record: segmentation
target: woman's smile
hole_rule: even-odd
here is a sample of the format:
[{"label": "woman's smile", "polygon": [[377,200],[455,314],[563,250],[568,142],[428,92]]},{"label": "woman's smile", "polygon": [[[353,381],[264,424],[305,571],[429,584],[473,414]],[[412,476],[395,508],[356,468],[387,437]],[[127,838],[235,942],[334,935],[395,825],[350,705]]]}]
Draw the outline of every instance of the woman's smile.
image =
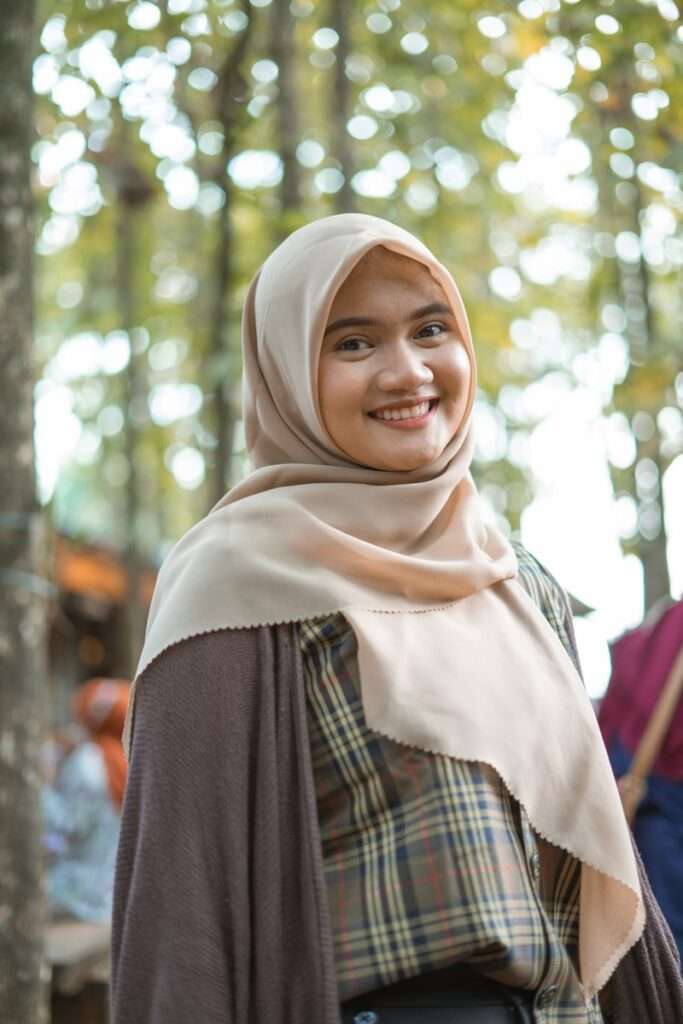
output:
[{"label": "woman's smile", "polygon": [[472,377],[469,357],[460,336],[455,316],[440,285],[423,264],[379,246],[366,254],[341,285],[331,306],[318,366],[319,406],[324,425],[334,444],[353,460],[365,466],[392,471],[409,471],[422,468],[437,460],[458,429],[468,406]]},{"label": "woman's smile", "polygon": [[384,426],[405,430],[420,429],[429,423],[435,414],[439,400],[434,399],[415,402],[408,405],[395,406],[371,412],[367,414]]}]

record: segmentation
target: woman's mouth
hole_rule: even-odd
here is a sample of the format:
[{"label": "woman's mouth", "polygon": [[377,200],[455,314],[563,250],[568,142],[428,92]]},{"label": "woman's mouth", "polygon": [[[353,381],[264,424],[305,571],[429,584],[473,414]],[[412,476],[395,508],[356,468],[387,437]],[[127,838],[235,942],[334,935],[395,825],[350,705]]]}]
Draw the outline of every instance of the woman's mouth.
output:
[{"label": "woman's mouth", "polygon": [[369,413],[370,417],[389,427],[403,429],[414,429],[422,427],[431,420],[439,403],[439,399],[432,399],[409,407],[398,409],[391,409]]}]

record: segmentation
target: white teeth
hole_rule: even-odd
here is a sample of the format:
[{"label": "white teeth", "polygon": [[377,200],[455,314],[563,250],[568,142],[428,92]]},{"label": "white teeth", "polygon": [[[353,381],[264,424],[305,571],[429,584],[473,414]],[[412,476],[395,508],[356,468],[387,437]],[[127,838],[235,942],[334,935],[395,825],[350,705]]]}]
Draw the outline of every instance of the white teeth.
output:
[{"label": "white teeth", "polygon": [[397,420],[415,418],[426,415],[429,410],[429,403],[428,401],[409,408],[398,410],[393,410],[377,411],[374,415],[378,418],[388,420]]}]

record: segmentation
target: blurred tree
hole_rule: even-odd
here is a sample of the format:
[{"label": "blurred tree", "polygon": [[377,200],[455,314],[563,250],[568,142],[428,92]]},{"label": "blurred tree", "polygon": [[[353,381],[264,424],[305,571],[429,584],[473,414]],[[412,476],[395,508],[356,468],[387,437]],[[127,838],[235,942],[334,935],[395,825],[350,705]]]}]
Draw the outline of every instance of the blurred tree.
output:
[{"label": "blurred tree", "polygon": [[343,0],[331,0],[331,26],[337,37],[334,84],[329,96],[330,114],[333,135],[332,148],[336,155],[343,178],[342,186],[336,194],[335,207],[338,213],[352,212],[355,206],[354,195],[351,185],[353,170],[353,160],[350,134],[347,128],[350,112],[351,86],[347,65],[351,50],[350,25],[351,5]]},{"label": "blurred tree", "polygon": [[[660,424],[676,417],[676,379],[683,366],[683,352],[671,314],[673,305],[680,304],[680,257],[674,261],[675,249],[666,245],[666,235],[674,234],[683,206],[680,190],[672,187],[677,175],[675,164],[683,146],[683,132],[678,115],[683,67],[683,50],[670,22],[678,17],[674,4],[661,3],[655,12],[634,4],[606,17],[578,8],[565,12],[561,24],[576,46],[584,67],[586,103],[578,119],[578,133],[590,147],[599,198],[593,246],[599,255],[589,293],[598,335],[606,329],[624,341],[628,366],[615,385],[605,413],[625,417],[633,436],[633,455],[625,465],[622,460],[609,463],[616,495],[635,509],[634,528],[623,537],[624,550],[637,554],[643,566],[645,609],[649,609],[671,590],[667,556],[663,477],[675,457],[683,451],[683,431],[678,430],[678,442],[668,439]],[[667,407],[672,413],[662,421],[660,414]]]},{"label": "blurred tree", "polygon": [[224,57],[218,71],[215,115],[222,132],[223,146],[215,165],[213,183],[222,199],[219,211],[213,254],[213,266],[208,268],[213,295],[211,303],[209,349],[209,362],[213,378],[209,383],[213,400],[213,417],[212,428],[216,441],[213,484],[210,502],[212,507],[231,486],[231,460],[237,411],[234,406],[234,369],[231,351],[229,303],[236,284],[232,220],[234,191],[225,167],[237,153],[244,122],[248,89],[243,67],[247,55],[255,19],[246,0],[242,0],[241,12],[246,20],[245,27]]},{"label": "blurred tree", "polygon": [[2,1018],[15,1024],[40,1024],[47,1019],[45,986],[41,977],[43,904],[41,874],[42,844],[40,756],[47,684],[45,652],[45,600],[44,563],[37,548],[41,516],[36,504],[33,453],[33,388],[32,215],[30,149],[33,134],[32,123],[31,61],[34,49],[34,4],[29,0],[9,0],[3,5],[0,35],[0,291],[4,313],[0,325],[0,474],[3,483],[0,504],[0,805],[2,809],[2,838],[0,894],[0,1002]]},{"label": "blurred tree", "polygon": [[[123,429],[122,374],[116,366],[115,292],[108,278],[106,240],[112,237],[112,203],[103,169],[117,123],[128,123],[134,163],[158,186],[131,259],[139,296],[137,362],[147,421],[138,426],[137,453],[145,466],[139,543],[156,558],[220,495],[245,463],[236,390],[239,381],[238,322],[245,285],[278,234],[308,219],[352,207],[389,218],[421,236],[454,272],[471,316],[479,363],[479,438],[473,471],[502,526],[515,531],[535,489],[530,454],[542,420],[575,391],[590,391],[596,402],[596,422],[635,454],[610,464],[624,550],[643,559],[649,597],[665,587],[661,494],[651,503],[653,472],[661,480],[683,449],[681,364],[672,311],[681,309],[681,189],[675,168],[680,164],[683,38],[672,0],[630,4],[618,11],[556,0],[522,0],[518,3],[434,0],[427,11],[415,0],[382,0],[374,6],[305,0],[174,0],[111,5],[101,0],[50,0],[43,13],[42,50],[35,63],[39,141],[34,149],[40,209],[39,347],[45,368],[37,409],[68,403],[74,437],[52,500],[55,519],[73,532],[104,533],[121,543],[122,518],[111,520],[125,482],[118,435]],[[648,356],[638,352],[635,286],[647,297]],[[75,371],[75,353],[98,349],[102,358]]]},{"label": "blurred tree", "polygon": [[280,218],[273,242],[278,242],[301,224],[300,197],[300,166],[295,152],[300,139],[299,95],[297,85],[296,19],[291,11],[289,0],[273,0],[270,26],[271,38],[271,54],[278,71],[277,82],[275,145],[282,161],[282,178],[280,184]]},{"label": "blurred tree", "polygon": [[139,221],[154,194],[152,186],[129,156],[127,125],[123,124],[119,135],[118,152],[119,163],[115,166],[116,224],[115,250],[116,254],[116,290],[119,328],[128,340],[129,352],[127,365],[124,371],[122,403],[124,418],[122,434],[122,451],[127,469],[125,485],[126,559],[128,598],[126,603],[128,660],[127,675],[133,677],[144,635],[144,605],[141,592],[142,554],[140,549],[141,487],[141,472],[139,448],[140,422],[146,418],[140,407],[146,410],[147,396],[144,378],[139,365],[140,359],[135,347],[138,303],[138,284],[134,273],[138,243]]}]

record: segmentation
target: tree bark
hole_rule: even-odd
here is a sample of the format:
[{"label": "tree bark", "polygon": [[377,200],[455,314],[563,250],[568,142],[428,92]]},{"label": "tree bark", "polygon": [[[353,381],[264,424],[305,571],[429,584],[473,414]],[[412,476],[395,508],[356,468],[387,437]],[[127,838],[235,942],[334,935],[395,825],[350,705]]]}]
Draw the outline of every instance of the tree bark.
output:
[{"label": "tree bark", "polygon": [[286,236],[297,224],[300,202],[300,173],[296,153],[299,137],[298,101],[296,79],[295,17],[291,14],[289,0],[274,0],[271,17],[271,55],[278,68],[277,131],[277,147],[283,163],[283,175],[280,187],[280,199],[281,211],[278,233],[280,239]]},{"label": "tree bark", "polygon": [[335,195],[335,208],[337,213],[352,212],[355,206],[354,195],[351,185],[351,179],[353,172],[353,160],[351,142],[346,126],[350,116],[351,93],[349,80],[346,74],[346,62],[350,52],[350,36],[349,19],[351,4],[346,0],[332,0],[331,13],[331,26],[336,31],[339,38],[336,49],[334,91],[331,114],[331,121],[333,128],[334,155],[339,162],[344,179],[342,187]]},{"label": "tree bark", "polygon": [[223,129],[224,147],[215,169],[214,183],[223,191],[224,203],[219,215],[211,278],[213,290],[211,301],[212,314],[209,341],[209,362],[213,379],[209,382],[213,400],[213,427],[217,441],[211,493],[211,507],[223,496],[231,485],[231,465],[235,418],[232,402],[233,382],[230,372],[232,362],[230,358],[228,298],[233,279],[232,232],[232,187],[225,169],[236,150],[244,113],[247,88],[241,68],[253,31],[255,13],[246,0],[242,0],[241,7],[248,19],[247,25],[221,66],[218,77],[215,114]]},{"label": "tree bark", "polygon": [[229,352],[227,339],[229,315],[227,301],[232,274],[232,240],[231,207],[232,199],[230,183],[224,181],[222,185],[225,199],[219,215],[212,279],[214,288],[210,334],[211,365],[215,376],[212,386],[214,410],[213,427],[216,439],[215,462],[211,500],[211,507],[222,498],[230,486],[232,476],[230,472],[235,419],[232,407]]},{"label": "tree bark", "polygon": [[143,643],[144,611],[140,588],[142,572],[139,545],[139,530],[140,494],[138,464],[138,429],[136,425],[136,414],[141,387],[138,360],[133,346],[134,304],[133,271],[135,252],[133,220],[134,212],[119,188],[117,200],[116,246],[117,268],[117,302],[121,328],[127,333],[130,343],[130,358],[124,373],[124,387],[123,406],[124,414],[123,447],[128,471],[125,494],[127,598],[126,610],[127,670],[129,677],[133,675]]},{"label": "tree bark", "polygon": [[42,844],[40,750],[46,700],[46,632],[45,597],[48,586],[42,578],[39,556],[41,521],[36,499],[33,448],[33,347],[32,244],[33,240],[30,155],[33,108],[31,81],[35,9],[33,0],[5,0],[0,37],[0,302],[4,311],[0,322],[0,577],[0,806],[2,810],[2,847],[0,855],[0,1001],[2,1019],[17,1024],[41,1024],[48,1019],[41,973],[44,902],[42,883]]},{"label": "tree bark", "polygon": [[[652,505],[659,510],[661,527],[657,536],[652,539],[640,538],[639,553],[643,566],[645,594],[644,601],[646,612],[661,598],[670,595],[671,584],[667,558],[667,540],[662,479],[667,466],[661,455],[661,435],[655,418],[653,438],[646,442],[637,441],[637,462],[644,458],[650,458],[656,466],[658,475],[658,486]],[[645,359],[659,348],[657,333],[650,296],[651,292],[650,271],[642,253],[642,245],[640,259],[633,267],[619,263],[627,320],[632,321],[629,311],[629,299],[634,297],[627,287],[627,281],[635,286],[635,291],[644,311],[644,320],[630,323],[632,335],[640,340],[642,347],[637,346],[635,354]],[[631,229],[642,242],[641,215],[643,206],[640,186],[637,177],[634,182],[634,201],[630,211],[632,219]]]}]

